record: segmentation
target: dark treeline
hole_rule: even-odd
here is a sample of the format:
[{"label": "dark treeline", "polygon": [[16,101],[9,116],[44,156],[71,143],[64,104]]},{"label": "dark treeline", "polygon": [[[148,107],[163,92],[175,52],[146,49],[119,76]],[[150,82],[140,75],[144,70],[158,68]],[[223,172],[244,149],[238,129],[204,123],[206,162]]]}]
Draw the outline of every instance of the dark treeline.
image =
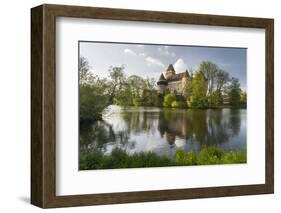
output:
[{"label": "dark treeline", "polygon": [[245,108],[246,104],[247,94],[241,90],[239,80],[229,76],[230,75],[211,62],[202,62],[198,70],[192,74],[184,86],[182,95],[176,95],[172,92],[161,96],[158,92],[155,79],[151,78],[143,78],[137,75],[127,76],[124,73],[125,66],[109,67],[108,71],[109,77],[104,80],[96,76],[90,71],[90,67],[86,58],[82,57],[79,60],[79,74],[80,96],[80,121],[89,120],[100,120],[103,110],[108,106],[114,104],[125,106],[154,106],[161,107],[184,108],[220,108],[224,107],[241,108]]}]

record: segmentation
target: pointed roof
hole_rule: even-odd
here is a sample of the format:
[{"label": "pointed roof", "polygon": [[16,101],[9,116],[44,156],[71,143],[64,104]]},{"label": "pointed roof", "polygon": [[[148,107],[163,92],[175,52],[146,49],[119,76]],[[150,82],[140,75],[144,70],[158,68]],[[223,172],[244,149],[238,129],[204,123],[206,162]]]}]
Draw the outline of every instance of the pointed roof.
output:
[{"label": "pointed roof", "polygon": [[169,64],[169,65],[166,71],[170,71],[168,70],[175,72],[175,70],[172,64]]},{"label": "pointed roof", "polygon": [[186,72],[186,77],[189,78],[190,76],[189,72],[187,71],[189,70],[184,71]]},{"label": "pointed roof", "polygon": [[165,81],[166,80],[162,72],[161,75],[158,81]]},{"label": "pointed roof", "polygon": [[167,85],[167,81],[162,72],[158,81],[157,80],[157,85]]},{"label": "pointed roof", "polygon": [[189,78],[190,76],[187,70],[184,72],[176,74],[176,78],[180,79],[185,78],[183,77]]},{"label": "pointed roof", "polygon": [[190,78],[189,72],[186,70],[185,72],[174,74],[175,75],[170,78],[166,80],[167,82],[178,81],[182,80],[184,78]]}]

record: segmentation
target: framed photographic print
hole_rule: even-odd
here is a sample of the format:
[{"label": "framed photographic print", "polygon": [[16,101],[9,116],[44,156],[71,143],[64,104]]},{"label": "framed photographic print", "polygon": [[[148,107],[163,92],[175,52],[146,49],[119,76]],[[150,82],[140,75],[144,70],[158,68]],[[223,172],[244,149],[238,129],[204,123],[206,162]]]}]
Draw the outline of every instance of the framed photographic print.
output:
[{"label": "framed photographic print", "polygon": [[32,120],[31,163],[31,203],[42,208],[184,199],[273,193],[274,189],[274,36],[274,23],[272,19],[132,10],[55,5],[42,5],[31,9],[31,94]]}]

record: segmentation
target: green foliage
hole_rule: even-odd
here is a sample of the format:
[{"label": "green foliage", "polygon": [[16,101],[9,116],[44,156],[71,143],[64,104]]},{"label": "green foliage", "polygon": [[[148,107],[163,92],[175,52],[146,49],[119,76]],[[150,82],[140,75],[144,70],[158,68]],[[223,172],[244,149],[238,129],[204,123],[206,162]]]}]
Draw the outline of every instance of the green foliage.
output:
[{"label": "green foliage", "polygon": [[91,120],[97,120],[101,119],[101,115],[103,110],[108,106],[108,99],[104,91],[106,85],[101,82],[96,82],[95,84],[91,85],[80,85],[79,96],[80,100],[79,107],[80,121]]},{"label": "green foliage", "polygon": [[159,96],[156,90],[152,89],[154,90],[145,89],[147,90],[144,90],[141,97],[136,100],[138,104],[138,105],[135,106],[159,106]]},{"label": "green foliage", "polygon": [[188,102],[188,106],[192,108],[206,108],[208,103],[208,100],[206,95],[207,85],[206,81],[203,74],[201,72],[197,72],[192,82],[192,95],[189,101]]},{"label": "green foliage", "polygon": [[174,93],[169,93],[164,96],[164,101],[163,106],[166,107],[171,107],[172,102],[175,101],[176,101],[176,97]]},{"label": "green foliage", "polygon": [[145,79],[141,78],[142,77],[136,75],[132,75],[124,80],[123,85],[119,88],[118,88],[116,93],[114,97],[114,103],[118,105],[127,106],[160,106],[159,102],[160,100],[157,91],[154,87],[155,87],[155,81],[153,78],[149,79],[149,78]]},{"label": "green foliage", "polygon": [[108,91],[109,105],[114,103],[114,99],[117,95],[119,91],[121,91],[125,83],[125,79],[126,79],[124,72],[125,67],[122,65],[123,66],[119,66],[113,67],[111,66],[108,71],[109,73],[110,78],[110,82],[108,82]]},{"label": "green foliage", "polygon": [[113,103],[124,106],[158,106],[162,105],[162,98],[158,96],[157,92],[154,88],[155,84],[155,79],[144,79],[138,76],[134,75],[127,78],[124,73],[125,66],[117,66],[115,67],[111,66],[108,71],[109,71],[109,79],[106,80],[100,79],[93,74],[90,70],[89,64],[86,58],[82,57],[79,60],[79,65],[80,107],[80,121],[90,120],[94,121],[102,119],[102,113],[105,108]]},{"label": "green foliage", "polygon": [[223,154],[224,156],[224,151],[215,147],[207,147],[209,148],[202,149],[199,154],[197,158],[197,164],[202,165],[211,164],[215,164],[224,163],[222,162],[221,161]]},{"label": "green foliage", "polygon": [[136,106],[143,106],[144,103],[144,99],[141,97],[137,97],[133,98],[133,105]]},{"label": "green foliage", "polygon": [[218,66],[215,64],[209,61],[203,61],[200,65],[199,69],[199,73],[201,73],[204,77],[206,80],[206,90],[207,94],[211,94],[213,91],[214,86],[216,78],[218,71]]},{"label": "green foliage", "polygon": [[223,162],[226,164],[239,163],[246,163],[247,161],[247,154],[246,150],[244,150],[239,152],[235,151],[231,151],[224,154],[221,160]]},{"label": "green foliage", "polygon": [[188,152],[184,152],[184,150],[180,149],[179,148],[176,152],[176,163],[179,165],[196,165],[197,163],[197,154],[193,151]]},{"label": "green foliage", "polygon": [[226,85],[230,80],[230,78],[229,73],[223,70],[219,69],[216,74],[216,78],[215,80],[216,86],[216,90],[220,91],[221,92],[224,85]]},{"label": "green foliage", "polygon": [[185,152],[180,149],[176,151],[176,163],[179,165],[201,165],[220,164],[227,164],[242,163],[246,163],[247,161],[247,155],[246,150],[238,151],[230,151],[228,152],[216,147],[207,147],[202,149],[199,153],[193,152],[195,151]]},{"label": "green foliage", "polygon": [[102,112],[108,105],[108,99],[106,91],[107,85],[105,81],[99,79],[90,71],[90,67],[88,62],[86,58],[82,57],[79,60],[79,97],[80,101],[79,106],[79,111],[80,121],[91,121],[100,120],[102,116]]},{"label": "green foliage", "polygon": [[240,94],[240,102],[242,107],[245,108],[247,107],[247,93],[242,91]]},{"label": "green foliage", "polygon": [[133,97],[134,98],[132,93],[131,92],[131,86],[129,85],[124,85],[122,89],[121,89],[115,94],[114,103],[115,104],[123,106],[132,106],[134,105],[133,101]]},{"label": "green foliage", "polygon": [[112,154],[105,154],[101,151],[96,149],[89,152],[83,152],[80,154],[79,167],[80,170],[108,169],[123,168],[135,168],[152,167],[175,166],[201,165],[222,164],[246,163],[246,150],[240,151],[232,151],[228,152],[216,147],[207,147],[203,148],[198,154],[194,151],[186,152],[181,149],[176,150],[175,160],[170,159],[166,156],[160,156],[152,152],[145,152],[135,153],[130,155],[123,150],[118,148],[113,149]]},{"label": "green foliage", "polygon": [[217,91],[212,92],[209,96],[208,106],[212,108],[215,108],[222,105],[223,104],[223,100],[221,92],[219,90],[215,90]]},{"label": "green foliage", "polygon": [[229,99],[229,101],[230,105],[231,105],[235,107],[239,107],[240,105],[240,98],[241,90],[239,80],[236,78],[232,78],[231,81],[230,86],[229,84],[226,88],[226,91],[225,91]]},{"label": "green foliage", "polygon": [[186,107],[186,103],[183,101],[178,101],[176,100],[172,102],[171,105],[172,108],[185,108]]},{"label": "green foliage", "polygon": [[79,60],[79,84],[82,85],[92,85],[94,82],[95,78],[93,74],[90,70],[90,67],[88,62],[86,58],[82,57],[80,57]]},{"label": "green foliage", "polygon": [[[247,95],[240,88],[240,84],[238,79],[234,78],[231,79],[231,83],[227,85],[229,78],[229,73],[219,69],[216,65],[211,62],[206,61],[201,63],[199,70],[192,76],[188,78],[184,86],[182,95],[176,95],[172,93],[167,94],[163,97],[158,94],[155,88],[155,80],[152,78],[145,79],[136,75],[126,77],[124,73],[125,66],[109,67],[109,78],[106,80],[100,79],[93,74],[86,58],[82,57],[79,60],[79,74],[80,96],[80,120],[99,120],[104,109],[108,106],[114,104],[125,106],[152,106],[180,108],[187,108],[185,107],[195,108],[220,107],[223,103],[222,94],[229,100],[229,104],[233,107],[246,107],[247,99]],[[222,93],[222,87],[224,88],[224,93]]]},{"label": "green foliage", "polygon": [[105,169],[126,168],[134,168],[153,167],[170,166],[177,165],[173,161],[166,156],[158,156],[157,154],[150,152],[145,153],[143,152],[137,153],[130,155],[126,153],[127,152],[118,148],[115,148],[110,155],[105,155],[102,151],[94,150],[89,153],[83,153],[80,155],[79,168],[81,170]]}]

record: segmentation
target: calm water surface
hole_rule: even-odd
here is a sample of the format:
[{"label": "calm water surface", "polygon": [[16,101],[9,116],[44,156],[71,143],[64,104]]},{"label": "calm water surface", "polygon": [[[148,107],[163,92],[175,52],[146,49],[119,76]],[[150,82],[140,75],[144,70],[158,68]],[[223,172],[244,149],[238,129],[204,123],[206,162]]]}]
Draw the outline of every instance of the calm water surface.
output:
[{"label": "calm water surface", "polygon": [[117,147],[125,150],[130,154],[137,152],[146,152],[151,151],[159,155],[166,155],[173,158],[175,154],[175,150],[180,148],[186,151],[193,150],[197,152],[203,147],[210,146],[217,146],[227,150],[240,150],[246,148],[246,123],[247,115],[245,109],[211,109],[205,110],[183,109],[168,109],[152,107],[130,107],[110,106],[105,111],[103,115],[103,121],[99,121],[91,124],[80,124],[80,150],[89,151],[92,149],[99,149],[109,155],[113,149]]}]

